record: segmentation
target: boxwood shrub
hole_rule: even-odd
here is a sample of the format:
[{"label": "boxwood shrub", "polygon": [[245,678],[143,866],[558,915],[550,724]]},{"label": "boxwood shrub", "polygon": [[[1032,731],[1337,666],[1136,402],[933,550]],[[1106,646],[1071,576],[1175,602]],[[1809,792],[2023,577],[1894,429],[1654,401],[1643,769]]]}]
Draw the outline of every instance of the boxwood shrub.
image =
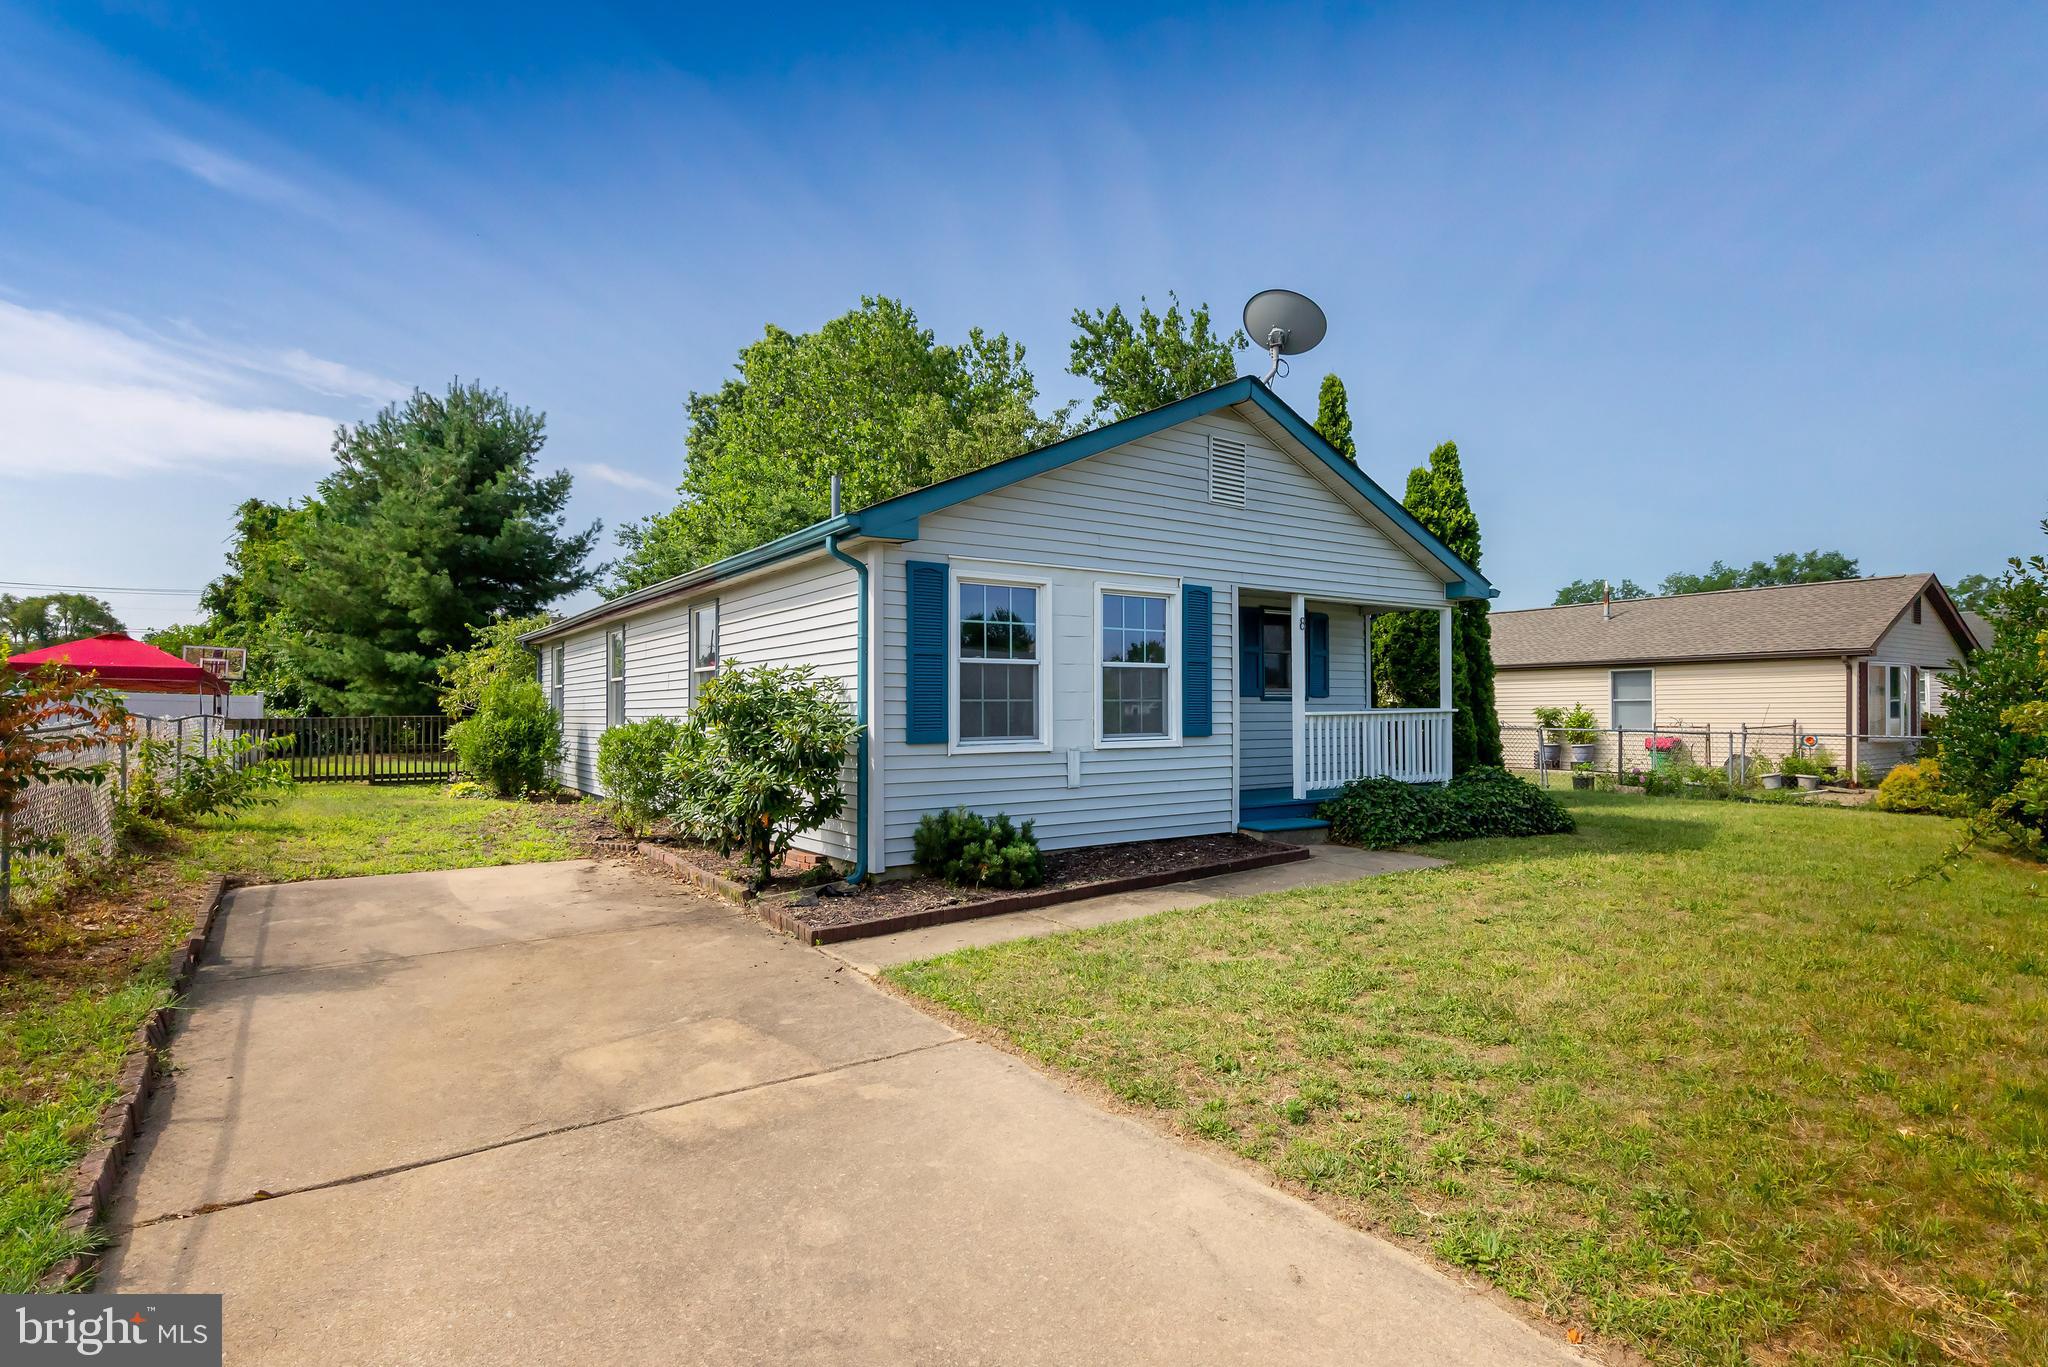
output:
[{"label": "boxwood shrub", "polygon": [[1525,836],[1569,833],[1576,829],[1572,816],[1549,794],[1499,768],[1475,767],[1455,776],[1447,786],[1410,784],[1388,779],[1362,779],[1350,783],[1319,807],[1320,816],[1331,823],[1331,838],[1341,843],[1373,848],[1482,837]]}]

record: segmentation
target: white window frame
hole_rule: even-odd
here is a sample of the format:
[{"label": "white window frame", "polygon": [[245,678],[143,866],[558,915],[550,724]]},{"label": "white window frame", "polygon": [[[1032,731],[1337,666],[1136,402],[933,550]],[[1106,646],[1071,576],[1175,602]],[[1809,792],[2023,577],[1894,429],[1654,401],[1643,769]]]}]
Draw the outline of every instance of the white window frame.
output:
[{"label": "white window frame", "polygon": [[[1877,728],[1869,733],[1869,738],[1885,740],[1903,738],[1911,735],[1912,694],[1908,682],[1910,678],[1910,666],[1904,663],[1872,660],[1868,666],[1880,674],[1880,704]],[[1901,704],[1897,730],[1892,730],[1891,703],[1895,699]],[[1894,670],[1898,671],[1896,693],[1892,688]]]},{"label": "white window frame", "polygon": [[1944,715],[1945,711],[1945,692],[1947,671],[1928,667],[1919,667],[1918,700],[1923,732],[1927,717]]},{"label": "white window frame", "polygon": [[626,720],[626,687],[627,673],[625,628],[621,626],[606,630],[604,637],[605,729],[624,724]]},{"label": "white window frame", "polygon": [[[1041,753],[1052,750],[1049,701],[1053,677],[1053,600],[1051,579],[1041,574],[1020,572],[1013,564],[951,560],[947,598],[948,668],[948,754]],[[1038,672],[1034,694],[1036,705],[1035,738],[962,739],[960,717],[962,698],[960,687],[961,595],[963,587],[968,584],[1031,588],[1036,591],[1036,665]]]},{"label": "white window frame", "polygon": [[[1656,712],[1655,699],[1656,695],[1655,668],[1647,666],[1634,666],[1609,670],[1608,719],[1608,729],[1616,731],[1631,730],[1649,733],[1656,731]],[[1622,673],[1642,673],[1650,676],[1650,695],[1648,701],[1651,721],[1647,727],[1622,728],[1615,714],[1615,676]]]},{"label": "white window frame", "polygon": [[551,703],[558,716],[566,716],[566,643],[556,643],[550,647],[548,660]]},{"label": "white window frame", "polygon": [[[687,649],[688,684],[689,704],[694,708],[704,681],[716,675],[724,660],[720,638],[720,600],[714,598],[693,603],[688,610]],[[713,660],[711,666],[701,666],[699,662],[700,652],[699,630],[700,613],[710,613]]]},{"label": "white window frame", "polygon": [[[1092,724],[1096,749],[1107,750],[1180,747],[1182,743],[1180,612],[1182,579],[1121,576],[1095,580],[1092,587],[1092,632],[1088,651],[1093,678]],[[1103,718],[1105,672],[1110,664],[1102,659],[1105,595],[1113,593],[1166,599],[1166,680],[1164,702],[1165,734],[1156,736],[1121,737],[1104,735]]]}]

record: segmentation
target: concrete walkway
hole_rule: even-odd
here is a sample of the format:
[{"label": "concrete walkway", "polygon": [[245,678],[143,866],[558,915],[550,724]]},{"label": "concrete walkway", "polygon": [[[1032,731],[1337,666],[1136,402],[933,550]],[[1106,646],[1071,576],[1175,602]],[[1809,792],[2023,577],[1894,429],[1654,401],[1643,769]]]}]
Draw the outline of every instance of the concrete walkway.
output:
[{"label": "concrete walkway", "polygon": [[1337,884],[1386,873],[1441,867],[1445,861],[1408,853],[1363,850],[1333,845],[1314,845],[1309,860],[1128,893],[1098,897],[1037,909],[829,945],[825,951],[871,977],[883,968],[962,949],[1105,925],[1226,899],[1297,888]]},{"label": "concrete walkway", "polygon": [[1240,1172],[1088,1105],[1014,1059],[968,1039],[743,914],[616,865],[575,863],[247,889],[232,898],[123,1194],[101,1290],[225,1292],[226,1360],[236,1363],[1138,1363],[1555,1364],[1578,1360],[1552,1333]]}]

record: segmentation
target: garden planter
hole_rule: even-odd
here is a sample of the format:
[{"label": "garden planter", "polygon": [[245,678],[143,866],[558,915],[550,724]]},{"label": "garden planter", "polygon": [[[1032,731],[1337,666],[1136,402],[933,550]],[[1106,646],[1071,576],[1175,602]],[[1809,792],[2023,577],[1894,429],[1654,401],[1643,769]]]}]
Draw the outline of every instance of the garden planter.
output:
[{"label": "garden planter", "polygon": [[1793,776],[1775,773],[1761,775],[1762,786],[1767,790],[1783,790],[1792,784]]},{"label": "garden planter", "polygon": [[1573,743],[1571,747],[1572,759],[1573,763],[1591,763],[1595,758],[1597,751],[1597,743],[1585,744]]},{"label": "garden planter", "polygon": [[1822,785],[1822,779],[1820,775],[1802,774],[1797,776],[1798,785],[1803,790],[1817,790]]},{"label": "garden planter", "polygon": [[1557,743],[1539,743],[1536,748],[1536,762],[1538,768],[1558,768],[1562,747]]},{"label": "garden planter", "polygon": [[1595,780],[1592,774],[1576,773],[1571,776],[1573,789],[1588,790],[1595,788]]}]

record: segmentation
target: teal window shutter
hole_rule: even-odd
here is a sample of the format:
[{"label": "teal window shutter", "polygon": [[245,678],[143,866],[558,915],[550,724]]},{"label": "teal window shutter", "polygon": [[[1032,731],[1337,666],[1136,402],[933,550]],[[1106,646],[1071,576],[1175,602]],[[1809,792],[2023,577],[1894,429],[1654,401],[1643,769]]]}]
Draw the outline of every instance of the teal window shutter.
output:
[{"label": "teal window shutter", "polygon": [[906,742],[912,744],[945,744],[948,739],[948,566],[943,562],[907,561],[907,659]]},{"label": "teal window shutter", "polygon": [[1330,696],[1329,669],[1329,616],[1324,613],[1309,613],[1307,621],[1307,695],[1312,698],[1326,698]]},{"label": "teal window shutter", "polygon": [[1264,698],[1263,615],[1261,608],[1239,606],[1240,697]]},{"label": "teal window shutter", "polygon": [[1204,586],[1183,585],[1181,637],[1182,665],[1182,733],[1184,737],[1207,737],[1212,735],[1213,678],[1212,668],[1214,635],[1212,590]]}]

